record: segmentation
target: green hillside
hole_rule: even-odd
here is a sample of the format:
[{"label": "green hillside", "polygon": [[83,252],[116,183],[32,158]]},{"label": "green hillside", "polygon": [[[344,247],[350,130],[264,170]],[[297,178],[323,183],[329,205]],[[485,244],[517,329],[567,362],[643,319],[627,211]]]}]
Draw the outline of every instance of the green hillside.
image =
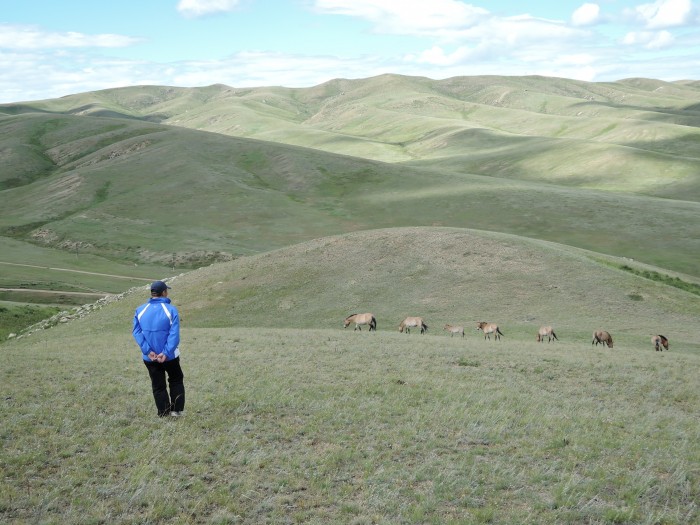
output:
[{"label": "green hillside", "polygon": [[41,136],[43,150],[61,156],[63,163],[39,180],[4,190],[0,227],[6,236],[73,252],[88,253],[125,262],[190,267],[285,246],[325,235],[379,227],[440,225],[508,232],[636,259],[667,269],[697,275],[699,205],[695,203],[513,181],[400,166],[298,148],[186,130],[113,119],[90,119],[90,132],[83,137],[83,120],[71,116],[49,117],[64,133],[38,133],[48,127],[46,116],[34,115],[22,119],[26,132]]},{"label": "green hillside", "polygon": [[[182,357],[188,395],[185,418],[162,421],[155,417],[148,376],[130,332],[134,308],[147,298],[145,285],[77,319],[3,343],[0,382],[11,387],[3,397],[2,455],[0,469],[8,488],[0,493],[0,520],[8,522],[123,523],[170,521],[187,524],[289,522],[320,523],[696,523],[698,516],[698,397],[700,296],[622,271],[619,265],[638,264],[547,242],[503,234],[455,228],[391,228],[328,237],[187,272],[169,279],[182,322]],[[378,332],[342,330],[345,315],[369,309],[378,317]],[[397,333],[398,322],[406,315],[423,315],[430,328],[426,335]],[[488,341],[472,329],[476,320],[498,321],[505,336],[500,342]],[[551,344],[534,342],[535,331],[541,323],[553,324],[560,341]],[[613,349],[590,345],[592,330],[609,329],[616,341]],[[648,337],[661,331],[672,340],[669,352],[654,352]],[[466,338],[450,338],[441,325],[464,323]],[[39,365],[27,367],[27,355]]]},{"label": "green hillside", "polygon": [[[616,335],[620,345],[645,345],[654,333],[672,334],[676,351],[700,352],[696,319],[700,314],[700,286],[686,290],[645,276],[652,268],[623,258],[603,257],[598,253],[534,239],[473,229],[424,227],[377,229],[321,238],[167,277],[187,326],[201,328],[233,327],[340,328],[346,315],[370,311],[378,318],[378,330],[395,332],[404,316],[424,316],[433,335],[439,334],[445,323],[460,324],[473,331],[478,320],[498,321],[509,340],[531,340],[540,324],[554,324],[563,340],[589,341],[592,329],[604,327]],[[105,330],[123,330],[123,322],[148,293],[144,284],[136,284],[123,300],[106,308],[106,318],[98,314],[94,324],[106,322]]]},{"label": "green hillside", "polygon": [[695,83],[669,83],[648,79],[632,79],[610,83],[593,83],[545,77],[460,77],[437,81],[424,78],[385,75],[361,80],[335,80],[312,88],[294,89],[269,87],[241,89],[222,85],[199,88],[141,86],[86,93],[43,102],[0,106],[0,112],[17,113],[36,110],[81,115],[118,115],[228,135],[266,140],[389,162],[421,162],[458,172],[543,181],[588,188],[608,189],[698,201],[698,153],[700,114],[700,90]]},{"label": "green hillside", "polygon": [[371,311],[378,319],[378,330],[395,331],[404,316],[422,316],[437,335],[445,323],[461,324],[473,331],[479,320],[498,321],[510,338],[531,340],[540,324],[555,324],[566,339],[588,340],[593,327],[605,324],[624,343],[642,344],[653,331],[673,333],[680,346],[698,349],[696,320],[700,313],[700,297],[620,270],[620,266],[634,264],[621,259],[601,260],[597,254],[556,244],[496,233],[452,228],[390,228],[324,238],[210,267],[177,277],[174,286],[188,322],[197,327],[246,326],[267,326],[299,328],[339,327],[347,314]]},{"label": "green hillside", "polygon": [[[482,524],[690,524],[699,519],[700,265],[700,84],[641,79],[596,83],[537,77],[464,77],[440,81],[389,75],[361,80],[335,80],[309,89],[136,86],[0,107],[0,349],[2,395],[0,523],[217,523]],[[182,321],[181,351],[188,395],[185,418],[156,419],[147,373],[130,332],[135,307],[146,300],[149,280],[167,278]],[[378,331],[342,329],[346,315],[370,311],[378,318]],[[398,324],[405,316],[422,316],[429,327],[426,335],[398,333]],[[474,329],[478,321],[498,322],[504,336],[491,342]],[[602,328],[614,335],[614,349],[591,345],[591,333]],[[559,341],[535,343],[536,329],[553,324]],[[660,332],[670,339],[670,351],[654,352],[649,339]],[[465,337],[450,337],[442,328],[447,323],[465,326]],[[33,327],[22,326],[62,309]]]},{"label": "green hillside", "polygon": [[[72,95],[60,99],[0,106],[0,349],[2,394],[0,523],[230,523],[387,524],[538,523],[681,525],[698,522],[700,405],[700,179],[700,85],[641,79],[596,83],[536,77],[467,77],[442,80],[387,75],[363,80],[335,80],[309,89],[139,86]],[[185,418],[156,419],[148,376],[130,331],[135,307],[148,299],[148,281],[167,278],[182,321],[181,349],[188,398]],[[378,331],[342,329],[346,315],[370,311],[378,318]],[[422,316],[429,327],[426,335],[398,333],[398,324],[405,316]],[[504,334],[501,341],[486,340],[475,328],[477,321],[497,322]],[[591,345],[591,333],[601,328],[613,334],[614,348]],[[559,341],[535,343],[536,329],[553,324]],[[660,333],[670,338],[670,351],[654,352],[649,338]],[[443,325],[464,325],[465,337],[450,337]],[[23,326],[60,309],[59,313],[29,328]]]},{"label": "green hillside", "polygon": [[[324,236],[385,227],[436,226],[479,229],[545,240],[646,263],[667,274],[691,281],[699,277],[700,229],[698,143],[698,86],[694,83],[669,83],[640,79],[600,84],[536,77],[461,77],[441,81],[388,75],[362,80],[337,80],[307,89],[268,88],[238,89],[221,85],[199,88],[139,86],[79,94],[52,100],[0,106],[0,145],[6,169],[0,172],[0,238],[5,262],[35,263],[23,255],[41,246],[45,266],[80,270],[99,265],[98,273],[126,276],[122,286],[130,286],[138,279],[179,271],[288,246]],[[113,286],[57,278],[8,267],[3,280],[4,288],[36,288],[111,291]]]}]

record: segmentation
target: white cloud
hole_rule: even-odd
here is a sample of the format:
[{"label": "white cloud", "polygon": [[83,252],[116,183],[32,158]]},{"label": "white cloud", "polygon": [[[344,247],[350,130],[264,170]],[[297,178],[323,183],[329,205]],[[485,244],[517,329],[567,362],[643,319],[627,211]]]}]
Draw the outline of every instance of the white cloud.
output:
[{"label": "white cloud", "polygon": [[177,6],[177,10],[185,16],[194,17],[223,12],[231,11],[239,4],[239,0],[180,0]]},{"label": "white cloud", "polygon": [[70,94],[107,88],[149,83],[159,84],[163,79],[159,66],[143,62],[116,59],[88,57],[74,51],[67,52],[39,51],[34,50],[0,54],[0,102],[6,102],[53,98]]},{"label": "white cloud", "polygon": [[363,18],[373,23],[376,31],[394,34],[445,35],[453,31],[473,26],[491,15],[485,9],[454,0],[433,0],[429,2],[422,0],[405,0],[401,1],[391,0],[315,0],[314,6],[318,12],[329,14],[336,14]]},{"label": "white cloud", "polygon": [[555,62],[560,65],[571,66],[586,66],[590,65],[595,62],[595,57],[588,53],[575,53],[573,54],[565,54],[556,59]]},{"label": "white cloud", "polygon": [[[531,75],[535,74],[565,77],[591,81],[599,71],[594,65],[603,52],[596,36],[585,30],[572,27],[564,22],[537,18],[527,15],[506,17],[492,17],[478,25],[457,32],[461,41],[452,51],[444,46],[435,45],[420,53],[404,56],[406,66],[424,67],[424,76],[430,76],[429,68],[439,79],[449,75],[488,74]],[[591,41],[595,43],[596,51],[590,53],[583,51]]]},{"label": "white cloud", "polygon": [[[564,43],[583,39],[589,34],[580,29],[572,28],[561,22],[537,18],[527,15],[521,15],[504,18],[492,18],[486,22],[472,28],[467,29],[459,33],[464,39],[499,45],[519,48],[539,42],[549,42],[551,48],[556,49]],[[505,54],[509,49],[502,47]]]},{"label": "white cloud", "polygon": [[363,78],[390,72],[400,72],[376,56],[362,56],[346,59],[333,56],[317,55],[312,56],[273,52],[240,52],[222,60],[212,61],[191,61],[178,64],[177,71],[171,78],[172,85],[199,86],[221,83],[236,87],[282,86],[289,87],[310,87],[337,78]]},{"label": "white cloud", "polygon": [[86,47],[109,48],[125,47],[137,43],[139,39],[122,35],[112,34],[103,34],[91,35],[75,32],[47,32],[31,26],[21,26],[5,24],[0,24],[0,49],[14,49],[18,50],[39,49],[74,48]]},{"label": "white cloud", "polygon": [[661,29],[686,25],[692,22],[694,15],[694,10],[691,0],[658,0],[652,3],[641,4],[628,13],[635,19],[650,29]]},{"label": "white cloud", "polygon": [[573,12],[571,19],[572,26],[588,26],[596,24],[600,21],[600,8],[597,4],[591,3],[584,3]]},{"label": "white cloud", "polygon": [[418,55],[409,55],[405,57],[405,61],[441,66],[449,66],[461,63],[470,56],[469,48],[463,46],[451,53],[445,53],[444,49],[438,46],[434,46],[431,48],[424,51]]},{"label": "white cloud", "polygon": [[642,46],[651,50],[666,48],[670,46],[674,43],[674,37],[669,31],[664,30],[656,32],[649,31],[635,32],[631,32],[625,35],[623,39],[624,44],[632,46]]}]

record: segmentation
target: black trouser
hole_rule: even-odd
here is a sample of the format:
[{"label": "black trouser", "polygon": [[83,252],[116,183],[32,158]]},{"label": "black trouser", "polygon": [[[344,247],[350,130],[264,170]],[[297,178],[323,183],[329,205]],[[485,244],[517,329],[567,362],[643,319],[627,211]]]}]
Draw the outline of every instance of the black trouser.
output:
[{"label": "black trouser", "polygon": [[[164,416],[169,414],[171,410],[176,412],[180,412],[184,410],[185,402],[185,397],[184,376],[180,366],[179,357],[163,363],[144,361],[149,373],[152,385],[153,394],[158,412],[158,416]],[[167,373],[170,390],[169,396],[166,384],[166,373]]]}]

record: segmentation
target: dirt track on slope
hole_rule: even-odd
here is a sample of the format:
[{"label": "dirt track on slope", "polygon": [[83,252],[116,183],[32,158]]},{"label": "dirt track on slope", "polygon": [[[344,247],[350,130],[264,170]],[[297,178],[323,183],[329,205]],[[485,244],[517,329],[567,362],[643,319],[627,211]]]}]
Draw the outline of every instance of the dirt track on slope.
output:
[{"label": "dirt track on slope", "polygon": [[6,292],[39,293],[45,294],[66,295],[84,296],[105,297],[103,296],[114,295],[106,292],[88,292],[70,291],[66,291],[43,289],[12,288],[0,288],[0,292]]},{"label": "dirt track on slope", "polygon": [[156,279],[139,277],[109,274],[79,270],[55,267],[48,267],[44,266],[0,261],[0,264],[4,265],[26,267],[49,270],[60,271],[84,274],[93,275],[123,279],[138,280],[146,282],[150,282]]}]

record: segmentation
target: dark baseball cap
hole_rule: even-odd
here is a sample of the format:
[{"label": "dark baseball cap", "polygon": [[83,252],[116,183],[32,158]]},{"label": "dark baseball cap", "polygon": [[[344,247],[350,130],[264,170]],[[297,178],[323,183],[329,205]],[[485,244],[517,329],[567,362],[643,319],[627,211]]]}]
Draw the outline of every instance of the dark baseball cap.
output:
[{"label": "dark baseball cap", "polygon": [[164,292],[166,289],[172,288],[168,286],[165,282],[161,281],[154,281],[151,285],[151,292],[160,294]]}]

